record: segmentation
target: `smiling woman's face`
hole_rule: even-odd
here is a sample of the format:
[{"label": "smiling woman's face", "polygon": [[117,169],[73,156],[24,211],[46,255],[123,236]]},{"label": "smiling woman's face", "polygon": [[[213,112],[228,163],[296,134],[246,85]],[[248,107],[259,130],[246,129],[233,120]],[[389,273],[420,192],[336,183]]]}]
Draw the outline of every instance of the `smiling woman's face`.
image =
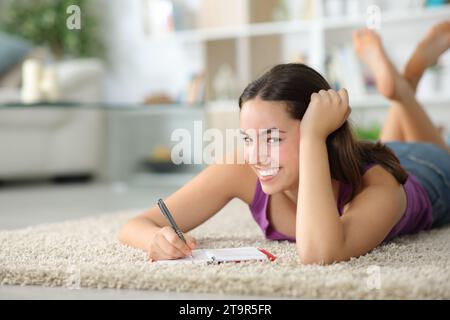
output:
[{"label": "smiling woman's face", "polygon": [[[298,188],[299,160],[300,122],[301,121],[291,118],[287,111],[287,107],[286,103],[278,101],[265,101],[258,97],[249,100],[242,105],[240,116],[240,127],[244,141],[244,155],[246,163],[250,164],[260,180],[263,191],[267,194],[271,194],[290,189],[294,189]],[[270,133],[265,133],[264,130],[275,128],[279,130],[278,135],[279,139],[274,139]],[[274,166],[271,163],[273,152],[278,152],[278,165]],[[260,145],[266,143],[266,147]]]}]

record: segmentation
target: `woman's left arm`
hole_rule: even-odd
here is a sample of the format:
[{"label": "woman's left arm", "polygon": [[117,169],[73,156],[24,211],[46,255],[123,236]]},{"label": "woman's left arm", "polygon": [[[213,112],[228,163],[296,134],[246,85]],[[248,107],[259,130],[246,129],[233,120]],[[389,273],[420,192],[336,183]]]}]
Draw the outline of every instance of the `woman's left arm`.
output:
[{"label": "woman's left arm", "polygon": [[394,178],[388,175],[388,184],[384,183],[386,176],[380,177],[378,182],[366,188],[352,201],[352,205],[342,217],[339,214],[333,192],[326,145],[327,136],[342,125],[350,113],[347,92],[343,90],[336,92],[331,90],[327,91],[323,90],[312,95],[310,105],[302,120],[300,127],[299,182],[296,228],[297,248],[302,263],[318,263],[327,264],[336,261],[342,261],[368,252],[380,243],[395,223],[396,212],[401,204],[399,185]]},{"label": "woman's left arm", "polygon": [[342,252],[345,240],[344,229],[338,213],[333,192],[328,161],[328,157],[325,140],[311,137],[300,137],[299,178],[299,185],[297,207],[296,232],[297,247],[302,263],[327,263],[334,258],[337,252]]}]

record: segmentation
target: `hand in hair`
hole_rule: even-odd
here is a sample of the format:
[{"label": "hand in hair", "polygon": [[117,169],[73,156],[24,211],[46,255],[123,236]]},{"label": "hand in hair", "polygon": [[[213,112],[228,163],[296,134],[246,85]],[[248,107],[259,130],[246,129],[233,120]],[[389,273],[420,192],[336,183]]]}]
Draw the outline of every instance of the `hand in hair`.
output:
[{"label": "hand in hair", "polygon": [[337,92],[331,89],[329,90],[321,90],[317,93],[313,93],[308,107],[301,121],[300,129],[301,133],[300,139],[312,136],[315,138],[326,139],[327,136],[342,126],[345,122],[350,114],[351,110],[349,103],[348,93],[346,89],[342,89]]}]

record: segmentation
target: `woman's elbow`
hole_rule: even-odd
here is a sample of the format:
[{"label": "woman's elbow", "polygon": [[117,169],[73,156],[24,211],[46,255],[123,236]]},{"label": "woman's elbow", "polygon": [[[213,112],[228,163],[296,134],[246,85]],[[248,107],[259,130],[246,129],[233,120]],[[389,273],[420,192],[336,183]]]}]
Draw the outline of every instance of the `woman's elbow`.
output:
[{"label": "woman's elbow", "polygon": [[128,228],[130,221],[129,221],[123,225],[120,229],[116,236],[117,240],[121,243],[124,244],[128,244],[128,240],[127,242],[128,237],[127,236],[128,232]]},{"label": "woman's elbow", "polygon": [[305,251],[301,251],[297,250],[298,255],[299,259],[298,260],[300,265],[328,265],[345,260],[331,253],[319,253],[315,252],[315,253]]}]

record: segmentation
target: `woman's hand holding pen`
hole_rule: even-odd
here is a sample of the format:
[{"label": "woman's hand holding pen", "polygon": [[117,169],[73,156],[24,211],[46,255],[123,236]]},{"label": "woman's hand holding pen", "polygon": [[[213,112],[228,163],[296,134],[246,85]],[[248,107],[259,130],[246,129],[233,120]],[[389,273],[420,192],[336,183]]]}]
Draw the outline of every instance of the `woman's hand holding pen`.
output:
[{"label": "woman's hand holding pen", "polygon": [[186,257],[191,255],[193,250],[196,245],[195,239],[188,235],[184,234],[186,240],[186,244],[181,240],[173,229],[173,228],[169,226],[165,226],[155,233],[146,250],[150,261],[158,260],[162,260],[177,259]]}]

